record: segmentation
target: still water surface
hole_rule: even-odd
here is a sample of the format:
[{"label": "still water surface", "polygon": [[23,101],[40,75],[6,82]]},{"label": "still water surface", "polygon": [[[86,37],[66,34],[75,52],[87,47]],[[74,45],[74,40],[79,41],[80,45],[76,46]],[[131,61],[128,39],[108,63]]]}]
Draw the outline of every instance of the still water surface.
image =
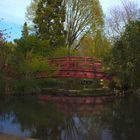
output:
[{"label": "still water surface", "polygon": [[105,105],[83,105],[67,104],[48,102],[43,102],[39,101],[37,97],[14,97],[2,98],[1,96],[0,103],[0,132],[4,133],[17,135],[19,136],[37,138],[43,140],[140,140],[140,98],[132,96],[130,97],[126,97],[124,98]]}]

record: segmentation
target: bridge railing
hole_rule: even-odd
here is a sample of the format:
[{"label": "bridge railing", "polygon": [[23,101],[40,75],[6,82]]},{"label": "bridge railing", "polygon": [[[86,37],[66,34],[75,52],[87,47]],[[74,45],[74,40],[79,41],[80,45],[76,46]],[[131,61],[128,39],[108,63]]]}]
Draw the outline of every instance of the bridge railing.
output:
[{"label": "bridge railing", "polygon": [[[87,78],[91,79],[95,78],[98,79],[110,80],[111,76],[110,78],[106,73],[102,71],[102,68],[101,61],[98,60],[94,57],[77,57],[73,56],[75,57],[67,57],[51,58],[48,59],[49,64],[58,67],[58,71],[57,72],[53,77],[68,78]],[[44,78],[48,76],[45,73],[44,72]],[[43,77],[43,73],[39,75],[42,77]]]}]

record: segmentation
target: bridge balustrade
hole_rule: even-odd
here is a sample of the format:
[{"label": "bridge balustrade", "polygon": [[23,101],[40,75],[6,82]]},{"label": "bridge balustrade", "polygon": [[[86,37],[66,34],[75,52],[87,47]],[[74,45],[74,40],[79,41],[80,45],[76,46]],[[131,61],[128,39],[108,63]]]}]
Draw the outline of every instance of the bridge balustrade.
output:
[{"label": "bridge balustrade", "polygon": [[[59,58],[49,58],[48,61],[50,65],[53,65],[57,67],[58,68],[58,72],[54,75],[53,76],[53,77],[68,78],[87,78],[92,79],[94,78],[99,79],[110,80],[111,76],[110,78],[106,73],[102,71],[102,68],[101,61],[98,60],[94,57],[61,57]],[[44,78],[48,76],[44,73],[43,73],[39,75],[43,78],[43,74],[44,76]]]}]

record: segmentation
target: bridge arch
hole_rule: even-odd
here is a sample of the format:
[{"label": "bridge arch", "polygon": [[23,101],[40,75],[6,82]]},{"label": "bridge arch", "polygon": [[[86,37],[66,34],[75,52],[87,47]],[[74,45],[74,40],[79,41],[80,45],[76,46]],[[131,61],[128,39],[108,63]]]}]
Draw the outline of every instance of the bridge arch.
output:
[{"label": "bridge arch", "polygon": [[[101,61],[96,59],[95,57],[84,57],[74,56],[70,56],[68,57],[62,57],[52,58],[48,58],[48,62],[50,65],[54,65],[54,66],[58,67],[58,70],[54,76],[53,74],[53,77],[58,78],[81,78],[92,79],[96,79],[111,80],[111,78],[107,73],[103,72],[102,68]],[[48,76],[44,74],[42,74],[41,76],[41,74],[37,77],[44,78]]]}]

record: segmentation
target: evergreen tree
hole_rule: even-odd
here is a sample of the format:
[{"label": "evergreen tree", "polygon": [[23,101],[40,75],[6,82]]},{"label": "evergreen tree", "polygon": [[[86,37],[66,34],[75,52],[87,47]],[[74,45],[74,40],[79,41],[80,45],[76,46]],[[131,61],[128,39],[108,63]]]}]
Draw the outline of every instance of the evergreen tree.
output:
[{"label": "evergreen tree", "polygon": [[23,26],[22,33],[22,38],[25,39],[29,36],[29,29],[26,21]]},{"label": "evergreen tree", "polygon": [[[91,33],[95,36],[97,32],[102,32],[101,29],[103,30],[104,24],[104,18],[101,6],[99,0],[53,0],[48,2],[48,0],[32,0],[31,4],[27,8],[26,18],[27,16],[28,20],[30,20],[34,22],[38,32],[39,36],[42,36],[42,29],[44,34],[43,36],[50,36],[50,34],[44,30],[44,26],[45,28],[47,23],[50,22],[53,17],[55,15],[60,19],[56,21],[59,23],[63,23],[59,29],[62,30],[63,36],[65,32],[65,45],[69,50],[69,51],[74,48],[77,49],[79,46],[80,48],[79,43],[82,38],[87,34]],[[52,10],[53,6],[55,2],[58,2],[56,7],[59,7],[59,11],[57,13]],[[61,34],[56,29],[57,34]],[[63,29],[63,25],[65,27],[65,31]],[[53,26],[55,23],[57,22],[53,22]],[[61,22],[59,22],[60,20],[61,18]],[[46,26],[50,25],[50,23],[49,24]],[[45,4],[48,3],[50,4]]]},{"label": "evergreen tree", "polygon": [[64,28],[65,12],[64,7],[62,5],[62,0],[40,0],[38,4],[35,17],[33,21],[35,25],[35,29],[36,27],[38,37],[43,40],[47,40],[48,41],[50,46],[54,47],[63,46],[65,42]]},{"label": "evergreen tree", "polygon": [[140,43],[139,45],[140,39],[140,20],[135,20],[137,21],[131,21],[125,26],[125,30],[122,34],[118,40],[117,38],[112,51],[113,59],[112,57],[113,62],[112,63],[114,67],[113,68],[120,74],[119,77],[122,84],[126,84],[130,86],[128,87],[135,88],[139,88],[140,86],[140,71],[139,73],[140,65]]}]

